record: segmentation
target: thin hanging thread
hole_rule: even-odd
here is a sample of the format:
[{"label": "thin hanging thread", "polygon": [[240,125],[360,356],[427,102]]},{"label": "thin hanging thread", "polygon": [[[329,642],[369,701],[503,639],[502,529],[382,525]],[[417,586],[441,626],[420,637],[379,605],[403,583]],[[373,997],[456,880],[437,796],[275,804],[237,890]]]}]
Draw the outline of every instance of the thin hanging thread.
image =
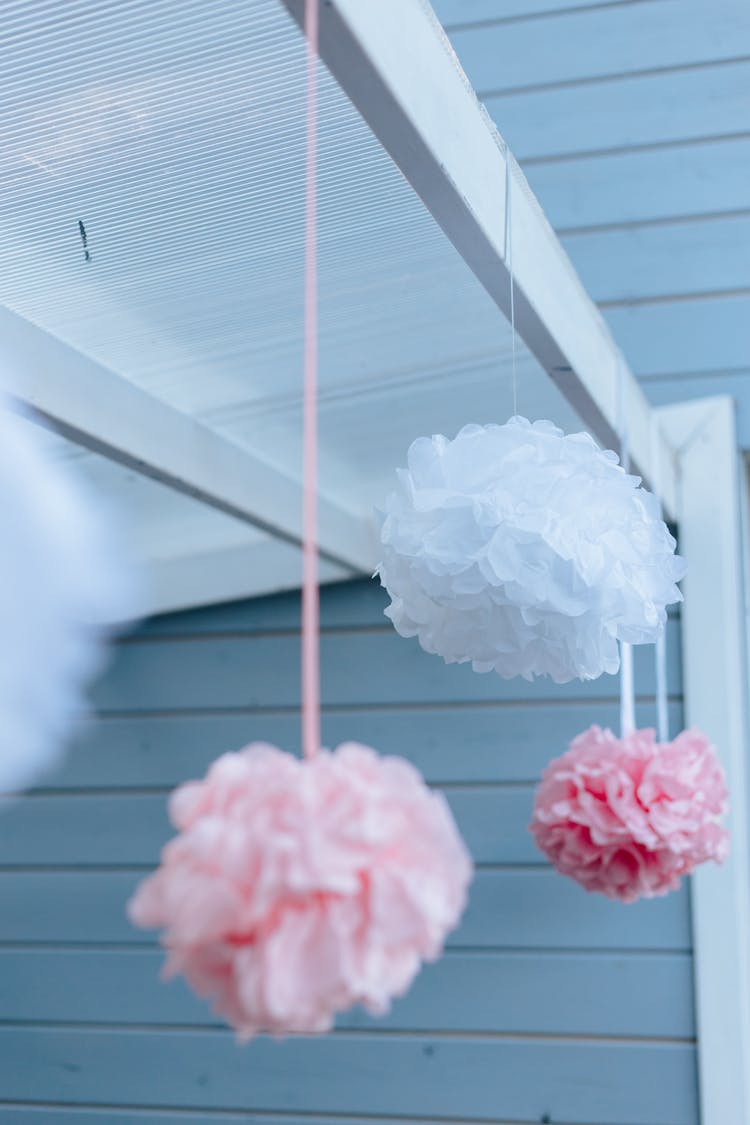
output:
[{"label": "thin hanging thread", "polygon": [[[632,646],[625,642],[620,642],[621,661],[620,676],[620,729],[621,737],[625,737],[635,730],[635,696]],[[622,467],[627,474],[630,470],[629,429],[627,412],[625,366],[620,357],[617,368],[617,406],[620,443],[620,459]]]},{"label": "thin hanging thread", "polygon": [[657,734],[659,742],[669,742],[669,724],[667,682],[667,649],[666,626],[658,635],[655,645],[656,687],[657,722]]},{"label": "thin hanging thread", "polygon": [[303,563],[301,645],[301,705],[302,747],[304,756],[309,759],[317,753],[321,746],[319,624],[319,589],[317,535],[317,398],[318,352],[317,228],[317,74],[319,17],[318,0],[305,0],[305,25],[307,72],[306,95],[306,168],[305,191],[303,414],[303,506],[302,551]]},{"label": "thin hanging thread", "polygon": [[515,318],[514,283],[512,248],[511,199],[511,175],[510,171],[511,159],[510,154],[506,147],[505,154],[505,229],[504,233],[505,257],[509,274],[511,339],[513,416],[517,415],[518,411],[517,400],[517,364]]},{"label": "thin hanging thread", "polygon": [[[655,645],[656,701],[657,719],[657,737],[659,742],[667,742],[669,737],[668,691],[667,676],[667,644],[666,627],[664,627],[657,637]],[[661,498],[662,486],[660,448],[660,435],[655,415],[653,416],[651,426],[650,437],[653,491],[659,506],[659,514],[662,518],[662,502]]]}]

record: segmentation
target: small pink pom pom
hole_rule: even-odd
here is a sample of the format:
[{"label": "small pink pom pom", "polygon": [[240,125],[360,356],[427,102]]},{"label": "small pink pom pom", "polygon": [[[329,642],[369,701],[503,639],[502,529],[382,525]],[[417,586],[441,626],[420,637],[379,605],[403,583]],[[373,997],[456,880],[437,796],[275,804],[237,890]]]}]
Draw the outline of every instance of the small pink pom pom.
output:
[{"label": "small pink pom pom", "polygon": [[682,877],[707,860],[722,862],[729,852],[729,834],[717,820],[727,810],[728,796],[722,767],[708,739],[697,730],[687,730],[670,743],[656,743],[653,730],[639,730],[619,740],[608,730],[593,726],[574,740],[567,752],[547,765],[537,790],[530,829],[538,846],[558,870],[588,889],[627,903],[642,897],[658,897],[678,888]]},{"label": "small pink pom pom", "polygon": [[447,933],[458,925],[473,867],[444,797],[429,790],[414,767],[398,757],[380,757],[369,748],[351,742],[303,761],[272,746],[258,743],[218,758],[202,781],[183,784],[171,795],[170,816],[179,834],[163,848],[161,867],[139,886],[127,910],[136,926],[165,929],[162,940],[168,952],[164,976],[182,973],[199,996],[213,999],[214,1007],[246,1040],[257,1033],[320,1032],[331,1029],[335,1013],[360,1002],[376,1015],[388,1011],[390,1000],[406,991],[423,961],[438,958]]}]

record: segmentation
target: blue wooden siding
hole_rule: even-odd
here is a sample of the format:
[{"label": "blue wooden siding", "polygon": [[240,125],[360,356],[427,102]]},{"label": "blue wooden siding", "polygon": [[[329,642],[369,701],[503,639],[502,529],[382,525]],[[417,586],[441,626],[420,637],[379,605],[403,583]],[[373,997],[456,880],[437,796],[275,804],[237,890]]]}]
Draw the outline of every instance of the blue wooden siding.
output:
[{"label": "blue wooden siding", "polygon": [[433,0],[472,82],[512,147],[571,258],[653,401],[658,404],[718,393],[732,394],[738,404],[740,444],[750,449],[750,4],[741,0]]},{"label": "blue wooden siding", "polygon": [[[382,612],[385,597],[373,582],[330,587],[323,594],[324,733],[331,744],[353,737],[413,758],[431,782],[443,786],[479,866],[466,916],[441,962],[427,968],[385,1021],[374,1021],[359,1011],[345,1015],[329,1038],[236,1046],[231,1036],[180,982],[158,983],[161,955],[151,934],[130,929],[123,905],[169,835],[164,802],[170,786],[203,772],[215,754],[261,737],[294,749],[298,744],[298,598],[288,595],[159,618],[121,646],[116,663],[96,691],[101,714],[58,774],[3,815],[0,853],[0,1125],[168,1125],[248,1123],[255,1125],[393,1125],[474,1122],[586,1125],[698,1125],[688,890],[661,900],[624,907],[587,894],[546,867],[526,831],[535,780],[546,761],[589,722],[617,723],[616,681],[608,677],[586,686],[510,683],[442,663],[394,635]],[[641,720],[653,720],[651,653],[637,652]],[[677,621],[671,623],[672,722],[681,716]]]}]

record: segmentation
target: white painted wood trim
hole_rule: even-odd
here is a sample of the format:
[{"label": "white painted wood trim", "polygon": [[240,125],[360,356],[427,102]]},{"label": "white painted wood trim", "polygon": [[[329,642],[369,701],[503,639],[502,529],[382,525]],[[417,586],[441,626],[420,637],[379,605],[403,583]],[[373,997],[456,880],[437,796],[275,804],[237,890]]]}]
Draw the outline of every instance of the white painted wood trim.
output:
[{"label": "white painted wood trim", "polygon": [[[299,545],[301,537],[301,483],[115,373],[4,307],[0,309],[0,383],[15,397],[35,410],[39,418],[73,441],[286,542]],[[356,573],[372,573],[377,563],[374,521],[342,508],[325,496],[319,497],[319,539],[321,556]]]},{"label": "white painted wood trim", "polygon": [[750,837],[748,826],[747,598],[743,554],[742,505],[748,502],[743,485],[744,465],[738,452],[733,400],[718,396],[659,409],[659,421],[677,452],[679,465],[678,508],[681,548],[690,568],[685,579],[682,634],[687,724],[703,729],[714,741],[727,773],[731,804],[729,823],[732,839],[731,856],[723,867],[705,866],[692,879],[694,954],[702,1125],[750,1125]]},{"label": "white painted wood trim", "polygon": [[[290,544],[270,539],[241,546],[236,545],[210,550],[192,552],[183,556],[146,560],[146,612],[149,616],[228,601],[264,596],[300,587],[302,566],[300,550]],[[350,571],[321,559],[320,568],[320,583],[339,581],[351,577]]]},{"label": "white painted wood trim", "polygon": [[[477,99],[446,36],[426,0],[326,0],[321,5],[320,46],[322,58],[419,196],[501,310],[509,317],[510,280],[505,242],[506,160],[511,162],[511,241],[514,272],[516,324],[520,336],[601,443],[617,449],[618,372],[622,369],[627,381],[625,396],[631,456],[647,480],[654,479],[649,405],[621,355],[599,311],[586,292],[515,160]],[[662,497],[668,514],[674,512],[675,484],[674,461],[668,450],[662,450]],[[303,22],[303,0],[283,0],[299,24]]]}]

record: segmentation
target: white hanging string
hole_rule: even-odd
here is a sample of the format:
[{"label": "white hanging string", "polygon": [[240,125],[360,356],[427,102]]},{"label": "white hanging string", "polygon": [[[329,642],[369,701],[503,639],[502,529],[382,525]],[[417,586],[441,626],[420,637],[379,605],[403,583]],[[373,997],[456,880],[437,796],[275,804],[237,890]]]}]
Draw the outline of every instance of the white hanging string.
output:
[{"label": "white hanging string", "polygon": [[[632,645],[621,641],[620,646],[621,659],[620,678],[620,732],[622,738],[635,731],[635,694]],[[620,356],[617,367],[617,403],[618,425],[620,440],[620,459],[622,467],[627,474],[630,470],[629,431],[627,404],[625,365]]]},{"label": "white hanging string", "polygon": [[657,638],[655,645],[656,685],[657,736],[659,742],[669,742],[669,722],[667,680],[667,639],[665,627]]},{"label": "white hanging string", "polygon": [[517,364],[515,318],[514,283],[512,247],[511,204],[511,155],[506,146],[505,153],[505,220],[504,240],[505,259],[509,273],[511,342],[513,416],[518,414],[517,399]]},{"label": "white hanging string", "polygon": [[[667,640],[666,626],[658,636],[655,645],[657,736],[659,742],[667,742],[669,737],[668,691],[667,678]],[[656,417],[652,416],[650,439],[653,493],[659,505],[659,514],[662,515],[661,491],[662,485],[660,450],[660,433]]]}]

